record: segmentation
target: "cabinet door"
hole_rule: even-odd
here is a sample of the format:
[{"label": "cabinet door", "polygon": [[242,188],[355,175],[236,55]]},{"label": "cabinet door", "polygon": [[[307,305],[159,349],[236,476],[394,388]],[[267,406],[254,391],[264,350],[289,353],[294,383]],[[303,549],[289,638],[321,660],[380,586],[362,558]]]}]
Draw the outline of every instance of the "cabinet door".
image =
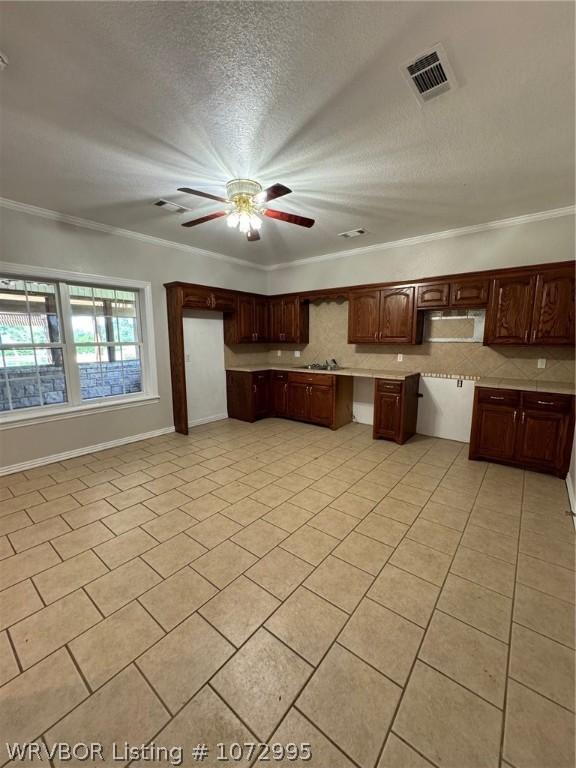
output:
[{"label": "cabinet door", "polygon": [[400,431],[401,409],[401,396],[398,394],[377,392],[375,396],[374,429],[373,427],[374,436],[396,439]]},{"label": "cabinet door", "polygon": [[537,276],[531,339],[531,343],[553,345],[574,345],[574,301],[575,281],[572,273],[559,270],[541,273]]},{"label": "cabinet door", "polygon": [[417,306],[419,309],[436,308],[440,308],[448,306],[449,301],[450,287],[450,283],[431,283],[417,286]]},{"label": "cabinet door", "polygon": [[253,381],[252,385],[254,405],[254,412],[255,418],[263,418],[268,416],[270,408],[269,375],[268,373],[263,373],[259,374],[253,374]]},{"label": "cabinet door", "polygon": [[284,340],[288,342],[297,343],[299,340],[299,314],[300,306],[298,297],[285,298],[283,304],[283,326],[282,330],[285,335]]},{"label": "cabinet door", "polygon": [[470,308],[484,306],[487,304],[489,289],[489,280],[480,278],[466,278],[452,281],[450,288],[450,306]]},{"label": "cabinet door", "polygon": [[335,392],[333,387],[313,384],[309,386],[308,392],[309,404],[309,420],[314,423],[330,426],[333,420],[333,409]]},{"label": "cabinet door", "polygon": [[558,463],[563,442],[566,417],[561,414],[551,412],[523,410],[518,435],[516,459],[522,463],[532,465],[536,468],[553,469]]},{"label": "cabinet door", "polygon": [[250,373],[228,371],[226,376],[227,388],[227,408],[229,417],[252,422],[254,419],[252,389],[252,377]]},{"label": "cabinet door", "polygon": [[253,304],[253,331],[255,334],[255,341],[264,341],[268,340],[269,331],[268,328],[269,315],[268,310],[268,302],[266,298],[262,297],[254,297]]},{"label": "cabinet door", "polygon": [[521,277],[499,278],[493,280],[486,320],[484,343],[489,345],[508,344],[525,344],[529,342],[531,326],[534,292],[534,276],[523,276]]},{"label": "cabinet door", "polygon": [[373,291],[365,291],[351,292],[349,296],[348,321],[348,342],[360,344],[365,343],[378,343],[379,321],[380,291],[375,290]]},{"label": "cabinet door", "polygon": [[237,317],[236,315],[237,339],[237,343],[244,343],[254,341],[254,325],[253,321],[254,305],[254,299],[250,296],[239,296],[237,304]]},{"label": "cabinet door", "polygon": [[382,289],[380,299],[379,341],[391,343],[412,343],[415,323],[414,300],[415,288],[411,286],[406,288],[390,289]]},{"label": "cabinet door", "polygon": [[304,421],[308,420],[309,407],[308,389],[309,385],[297,382],[290,382],[288,385],[288,416],[294,419]]},{"label": "cabinet door", "polygon": [[283,341],[284,327],[284,303],[283,299],[271,299],[269,302],[269,333],[271,341]]},{"label": "cabinet door", "polygon": [[272,382],[272,408],[275,415],[279,417],[286,417],[288,414],[288,385],[287,380],[273,379]]},{"label": "cabinet door", "polygon": [[476,421],[473,425],[475,432],[473,439],[476,452],[484,458],[502,460],[512,460],[515,455],[515,447],[517,424],[518,409],[505,406],[493,406],[478,403]]},{"label": "cabinet door", "polygon": [[215,290],[210,292],[210,302],[211,304],[210,309],[223,312],[234,312],[236,308],[235,296],[229,292]]}]

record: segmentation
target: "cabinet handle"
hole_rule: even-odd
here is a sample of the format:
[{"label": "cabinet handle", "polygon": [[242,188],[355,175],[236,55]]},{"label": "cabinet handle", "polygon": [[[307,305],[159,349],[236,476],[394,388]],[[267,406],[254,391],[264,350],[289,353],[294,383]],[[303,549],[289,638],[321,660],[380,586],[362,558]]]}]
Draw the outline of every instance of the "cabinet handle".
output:
[{"label": "cabinet handle", "polygon": [[525,411],[522,411],[521,423],[524,424],[525,422]]},{"label": "cabinet handle", "polygon": [[500,401],[505,399],[505,397],[503,396],[492,396],[491,394],[490,399],[493,400],[500,400]]},{"label": "cabinet handle", "polygon": [[553,406],[556,404],[553,402],[547,401],[537,400],[537,403],[541,405]]},{"label": "cabinet handle", "polygon": [[517,417],[517,411],[515,408],[513,416],[513,423],[516,423]]},{"label": "cabinet handle", "polygon": [[257,385],[255,384],[253,384],[252,389],[253,389],[253,393],[256,393],[257,391]]},{"label": "cabinet handle", "polygon": [[532,341],[534,342],[536,338],[537,334],[537,332],[535,328],[532,332]]},{"label": "cabinet handle", "polygon": [[527,342],[529,341],[529,330],[526,330],[524,334],[524,341]]},{"label": "cabinet handle", "polygon": [[286,394],[288,388],[288,384],[284,384],[284,390]]},{"label": "cabinet handle", "polygon": [[378,334],[376,331],[374,334],[374,340],[377,341],[378,335]]}]

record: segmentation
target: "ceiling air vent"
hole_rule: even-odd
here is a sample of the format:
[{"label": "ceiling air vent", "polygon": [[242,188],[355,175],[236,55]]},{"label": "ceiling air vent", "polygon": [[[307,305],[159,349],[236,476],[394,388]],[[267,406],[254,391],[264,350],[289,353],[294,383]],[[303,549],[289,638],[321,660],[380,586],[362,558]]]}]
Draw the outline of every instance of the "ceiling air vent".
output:
[{"label": "ceiling air vent", "polygon": [[351,230],[344,232],[340,233],[339,232],[337,236],[347,239],[349,239],[361,236],[367,234],[367,231],[363,228],[359,228],[357,229]]},{"label": "ceiling air vent", "polygon": [[160,199],[153,204],[157,206],[162,207],[166,206],[168,209],[180,214],[184,213],[189,211],[190,209],[179,205],[173,202],[162,199]]},{"label": "ceiling air vent", "polygon": [[404,73],[415,95],[421,103],[426,102],[447,91],[453,89],[456,85],[456,81],[445,51],[441,45],[437,45],[425,52],[409,63],[405,65]]}]

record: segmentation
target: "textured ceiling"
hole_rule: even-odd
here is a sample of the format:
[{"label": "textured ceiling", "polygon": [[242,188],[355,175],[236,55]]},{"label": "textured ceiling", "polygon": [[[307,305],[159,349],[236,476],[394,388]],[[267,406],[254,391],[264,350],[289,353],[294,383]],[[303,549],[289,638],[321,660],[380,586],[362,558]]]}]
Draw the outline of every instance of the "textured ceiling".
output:
[{"label": "textured ceiling", "polygon": [[[1,196],[18,201],[268,265],[573,204],[574,200],[574,4],[558,2],[244,2],[0,3],[0,48],[11,61],[0,77],[2,116],[0,139]],[[312,231],[266,219],[260,243],[248,243],[220,219],[187,231],[179,225],[183,218],[151,205],[159,196],[182,202],[201,217],[219,205],[176,193],[183,184],[222,195],[225,180],[238,176],[254,177],[265,185],[280,181],[295,191],[275,206],[318,219]],[[421,107],[404,80],[399,67],[438,41],[445,46],[460,87]],[[335,236],[338,232],[364,226],[370,234],[349,242]]]}]

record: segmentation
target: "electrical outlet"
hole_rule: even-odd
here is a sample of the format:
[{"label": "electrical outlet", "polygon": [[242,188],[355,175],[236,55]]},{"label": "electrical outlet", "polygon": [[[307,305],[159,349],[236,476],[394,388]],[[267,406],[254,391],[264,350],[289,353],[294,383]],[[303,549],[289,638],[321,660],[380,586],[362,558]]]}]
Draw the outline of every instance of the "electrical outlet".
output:
[{"label": "electrical outlet", "polygon": [[279,359],[281,357],[282,353],[282,351],[280,350],[276,350],[276,355]]},{"label": "electrical outlet", "polygon": [[540,369],[544,369],[546,366],[546,359],[540,358],[539,360],[538,358],[537,367]]},{"label": "electrical outlet", "polygon": [[299,350],[294,350],[294,357],[296,358],[300,358],[301,356],[301,351]]},{"label": "electrical outlet", "polygon": [[404,361],[403,360],[403,354],[399,353],[398,353],[397,357],[397,361],[400,362]]}]

